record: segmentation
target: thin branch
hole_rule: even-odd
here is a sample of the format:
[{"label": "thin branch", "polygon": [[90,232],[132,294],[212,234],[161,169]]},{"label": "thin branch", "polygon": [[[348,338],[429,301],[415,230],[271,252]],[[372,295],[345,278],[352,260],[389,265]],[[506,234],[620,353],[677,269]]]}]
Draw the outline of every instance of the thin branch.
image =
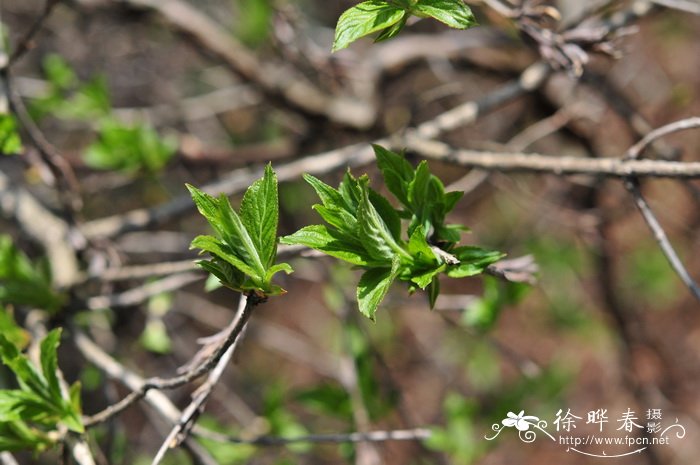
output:
[{"label": "thin branch", "polygon": [[23,232],[43,247],[52,266],[52,278],[56,287],[65,287],[81,280],[78,260],[75,249],[72,245],[70,238],[74,237],[73,232],[66,222],[56,216],[30,193],[22,187],[15,185],[9,175],[0,171],[0,212],[16,221]]},{"label": "thin branch", "polygon": [[42,28],[45,22],[48,18],[56,5],[61,2],[59,0],[47,0],[41,13],[34,23],[21,39],[19,41],[13,52],[10,56],[6,65],[5,68],[9,68],[25,54],[32,46],[33,39]]},{"label": "thin branch", "polygon": [[669,8],[693,14],[700,15],[700,3],[695,2],[688,0],[650,0],[655,4]]},{"label": "thin branch", "polygon": [[572,175],[581,174],[621,178],[634,177],[661,177],[683,179],[700,178],[700,162],[682,162],[651,160],[624,160],[613,158],[586,158],[563,156],[552,156],[534,153],[502,152],[494,152],[457,149],[438,141],[424,139],[409,132],[405,137],[394,140],[391,145],[394,149],[406,147],[426,158],[444,161],[466,167],[472,167],[503,172],[532,172],[549,173],[557,175]]},{"label": "thin branch", "polygon": [[[338,96],[325,93],[299,73],[281,63],[261,62],[256,55],[249,50],[216,22],[187,2],[178,0],[121,0],[120,3],[131,8],[151,10],[156,13],[174,29],[184,34],[198,44],[198,49],[215,56],[236,73],[253,83],[264,93],[308,114],[322,116],[333,122],[359,129],[366,129],[374,123],[376,116],[376,110],[371,102],[367,102],[348,96]],[[107,4],[112,2],[80,0],[84,5]]]},{"label": "thin branch", "polygon": [[98,296],[88,298],[86,304],[89,309],[98,309],[114,307],[122,307],[136,305],[142,303],[152,297],[159,294],[179,289],[186,285],[201,280],[206,276],[201,273],[189,272],[187,273],[179,273],[171,275],[157,281],[147,283],[119,294],[114,295]]},{"label": "thin branch", "polygon": [[[231,344],[212,370],[210,372],[205,382],[193,393],[191,402],[182,412],[178,421],[167,436],[153,460],[151,465],[157,465],[161,462],[168,450],[176,447],[182,443],[188,436],[198,417],[202,413],[215,385],[217,384],[231,359],[240,339],[239,337]],[[236,317],[234,323],[239,319],[245,310],[247,299],[242,295],[240,299]],[[244,322],[242,331],[246,330]]]},{"label": "thin branch", "polygon": [[[428,428],[420,428],[401,430],[379,431],[371,431],[363,433],[353,433],[317,434],[293,437],[261,436],[245,439],[210,430],[195,424],[192,432],[194,436],[222,443],[247,444],[259,446],[272,446],[299,443],[340,443],[400,441],[420,440],[427,439],[432,434]],[[91,340],[82,332],[76,330],[74,340],[76,345],[86,359],[113,378],[117,379],[133,390],[138,390],[146,381],[138,375],[125,367]],[[172,423],[176,423],[178,418],[182,415],[169,398],[159,391],[151,390],[146,394],[146,401],[161,415]]]},{"label": "thin branch", "polygon": [[672,246],[662,227],[646,201],[642,195],[637,182],[634,180],[627,180],[624,185],[632,195],[636,205],[650,229],[665,256],[673,269],[682,281],[688,288],[695,298],[700,302],[700,288],[690,275]]},{"label": "thin branch", "polygon": [[[443,133],[475,122],[479,117],[540,86],[549,74],[548,68],[543,63],[537,63],[527,68],[518,79],[478,99],[464,103],[417,126],[415,130],[424,137],[436,137]],[[83,225],[81,231],[87,238],[110,237],[158,224],[193,209],[194,205],[189,195],[183,195],[157,207],[136,209],[129,212],[91,221]],[[278,181],[283,182],[297,179],[304,173],[319,175],[349,166],[360,166],[370,163],[374,157],[369,143],[357,143],[276,166]],[[262,176],[263,167],[235,169],[219,180],[202,187],[203,191],[212,194],[224,193],[230,195],[242,192],[256,179]],[[390,144],[391,136],[372,141],[376,144],[385,145]]]},{"label": "thin branch", "polygon": [[634,159],[638,159],[644,150],[657,139],[669,134],[683,130],[691,129],[700,127],[700,117],[691,117],[671,123],[648,132],[641,140],[629,148],[624,158],[629,160]]},{"label": "thin branch", "polygon": [[246,439],[238,438],[208,430],[193,433],[198,437],[224,443],[245,444],[260,446],[273,446],[300,443],[350,443],[373,442],[402,441],[419,441],[427,439],[431,436],[431,431],[426,428],[416,428],[412,429],[359,432],[350,433],[322,434],[316,434],[303,436],[293,437],[262,436],[250,439]]},{"label": "thin branch", "polygon": [[242,313],[233,321],[225,338],[214,352],[199,365],[181,375],[168,378],[155,377],[148,379],[139,387],[120,401],[91,416],[86,417],[83,423],[87,426],[91,426],[105,421],[129,407],[142,398],[152,389],[173,389],[187,384],[212,370],[227,351],[230,346],[237,340],[251,315],[253,308],[263,301],[252,293],[246,299],[246,304]]}]

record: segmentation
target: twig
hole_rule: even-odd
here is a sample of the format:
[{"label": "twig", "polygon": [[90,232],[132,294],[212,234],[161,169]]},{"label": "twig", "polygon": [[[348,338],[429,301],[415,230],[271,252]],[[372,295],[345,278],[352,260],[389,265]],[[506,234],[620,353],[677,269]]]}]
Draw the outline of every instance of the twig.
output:
[{"label": "twig", "polygon": [[94,277],[99,279],[104,282],[146,278],[162,275],[169,275],[183,272],[196,270],[197,266],[195,260],[183,260],[171,262],[163,262],[151,264],[108,268]]},{"label": "twig", "polygon": [[426,428],[415,428],[413,429],[358,432],[342,434],[343,433],[329,434],[317,434],[294,437],[286,437],[262,436],[250,439],[246,439],[238,438],[208,430],[204,431],[194,432],[195,436],[219,442],[239,444],[246,444],[260,446],[272,446],[299,443],[350,443],[373,442],[400,441],[418,441],[428,439],[431,435],[431,431]]},{"label": "twig", "polygon": [[650,229],[672,268],[697,300],[700,301],[700,288],[690,275],[672,246],[662,227],[642,195],[637,182],[631,179],[625,180],[625,186],[632,195],[636,205]]},{"label": "twig", "polygon": [[75,250],[72,246],[70,239],[72,232],[66,222],[56,216],[39,202],[36,198],[23,188],[15,185],[7,175],[0,170],[0,210],[6,216],[14,218],[25,233],[44,248],[52,267],[52,276],[54,283],[57,287],[66,287],[80,280],[79,265]]},{"label": "twig", "polygon": [[141,303],[152,297],[161,293],[175,290],[193,282],[203,279],[205,276],[201,273],[190,272],[174,274],[157,281],[145,284],[116,295],[98,296],[88,298],[86,304],[89,309],[98,309],[114,307],[122,307],[136,305]]},{"label": "twig", "polygon": [[9,68],[27,52],[31,47],[32,40],[41,29],[56,5],[61,2],[59,0],[46,0],[44,7],[41,13],[34,23],[20,40],[10,56],[5,68]]},{"label": "twig", "polygon": [[2,463],[2,465],[19,465],[17,461],[13,455],[9,452],[0,452],[0,463]]},{"label": "twig", "polygon": [[[183,410],[178,421],[167,436],[153,460],[151,465],[158,465],[162,460],[169,449],[174,448],[181,444],[188,436],[189,432],[195,424],[197,418],[204,409],[207,401],[212,392],[214,387],[218,382],[225,368],[229,363],[240,339],[239,337],[231,344],[212,370],[210,372],[206,380],[195,392],[192,396],[192,400],[188,406]],[[239,306],[233,324],[236,324],[237,320],[241,318],[246,306],[247,298],[242,295],[239,301]],[[246,330],[244,322],[242,331]]]},{"label": "twig", "polygon": [[[372,125],[376,117],[376,110],[371,102],[366,102],[347,96],[336,96],[325,93],[294,70],[279,63],[263,63],[253,54],[217,23],[188,3],[180,0],[120,0],[116,2],[132,8],[151,10],[155,12],[172,27],[194,40],[199,45],[198,49],[210,53],[220,59],[235,72],[253,83],[264,93],[274,98],[283,100],[289,106],[307,113],[324,117],[336,123],[359,129],[366,129]],[[111,2],[98,2],[82,0],[82,3],[89,6],[96,3],[107,4]]]},{"label": "twig", "polygon": [[700,127],[700,117],[690,117],[666,125],[653,130],[648,133],[638,142],[628,149],[627,153],[625,155],[625,159],[638,159],[645,148],[652,144],[657,139],[669,134],[683,130],[696,128]]},{"label": "twig", "polygon": [[534,153],[506,153],[456,149],[437,141],[424,139],[409,132],[405,137],[392,141],[392,148],[402,148],[407,146],[412,150],[427,158],[439,160],[467,167],[473,167],[504,172],[538,172],[559,175],[569,175],[582,174],[620,178],[635,177],[662,177],[684,179],[700,178],[700,162],[682,162],[651,160],[624,160],[613,158],[586,158],[563,156],[551,156]]},{"label": "twig", "polygon": [[[465,103],[419,125],[415,129],[424,137],[436,137],[443,133],[474,122],[482,115],[540,86],[548,75],[548,68],[543,63],[536,63],[525,70],[520,78],[479,99]],[[111,237],[157,224],[194,208],[194,204],[187,194],[174,199],[167,203],[151,208],[136,209],[129,212],[91,221],[83,225],[81,231],[87,238]],[[304,173],[320,175],[348,166],[359,166],[372,162],[373,154],[369,143],[359,143],[293,161],[276,167],[278,181],[283,182],[297,179]],[[221,179],[201,188],[208,193],[223,193],[230,195],[241,192],[262,174],[262,167],[253,169],[245,168],[231,171]],[[386,145],[390,143],[391,137],[373,140],[375,144]]]},{"label": "twig", "polygon": [[[339,443],[401,441],[420,440],[427,439],[431,433],[429,429],[423,428],[383,431],[371,431],[363,433],[357,433],[317,434],[293,437],[263,436],[245,439],[210,430],[195,424],[192,432],[194,436],[218,442],[264,446],[271,446],[298,443]],[[77,347],[86,358],[109,376],[119,380],[131,389],[137,390],[147,381],[125,367],[91,340],[82,332],[76,330],[74,340]],[[146,400],[153,407],[165,418],[172,423],[176,423],[181,414],[169,398],[159,391],[152,390],[147,393]]]},{"label": "twig", "polygon": [[103,422],[124,410],[145,396],[150,389],[173,389],[184,385],[200,377],[214,368],[232,344],[237,340],[251,315],[253,308],[263,301],[253,294],[247,297],[243,312],[235,319],[220,346],[205,360],[201,364],[181,375],[168,378],[155,377],[148,379],[138,388],[118,402],[91,416],[85,418],[84,423],[88,426]]},{"label": "twig", "polygon": [[678,10],[693,14],[700,15],[700,3],[695,2],[688,0],[650,0],[655,4],[669,8]]}]

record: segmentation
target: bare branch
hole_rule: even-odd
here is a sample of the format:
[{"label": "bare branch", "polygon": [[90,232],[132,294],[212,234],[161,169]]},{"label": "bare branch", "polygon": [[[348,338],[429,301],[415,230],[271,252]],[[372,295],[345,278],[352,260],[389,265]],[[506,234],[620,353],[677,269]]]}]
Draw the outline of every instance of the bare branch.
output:
[{"label": "bare branch", "polygon": [[392,147],[399,148],[407,146],[413,151],[427,158],[439,160],[467,167],[472,167],[504,172],[532,172],[549,173],[557,175],[569,175],[582,174],[620,178],[633,177],[661,177],[683,179],[700,178],[700,162],[681,162],[650,160],[624,160],[613,158],[585,158],[562,156],[551,156],[533,153],[521,153],[493,152],[457,149],[438,141],[423,139],[409,132],[405,137],[392,141]]},{"label": "bare branch", "polygon": [[644,150],[657,139],[669,134],[683,130],[696,128],[700,127],[700,117],[691,117],[671,123],[648,132],[641,140],[628,149],[627,153],[625,155],[625,159],[638,159]]},{"label": "bare branch", "polygon": [[661,249],[673,269],[697,300],[700,301],[700,288],[690,275],[672,246],[662,227],[646,201],[642,195],[636,180],[627,180],[624,185],[633,196],[636,205],[653,234]]},{"label": "bare branch", "polygon": [[150,282],[116,295],[97,296],[87,299],[87,307],[90,309],[95,309],[130,306],[139,304],[154,296],[164,292],[173,291],[193,282],[199,281],[206,276],[201,273],[190,272],[174,274],[154,282]]},{"label": "bare branch", "polygon": [[690,0],[650,0],[655,4],[669,8],[678,10],[693,14],[700,15],[700,3],[695,2]]},{"label": "bare branch", "polygon": [[44,7],[42,11],[34,23],[19,41],[4,67],[8,69],[26,53],[32,46],[33,39],[42,28],[45,22],[48,18],[56,5],[61,2],[59,0],[46,0]]},{"label": "bare branch", "polygon": [[[218,382],[222,375],[224,370],[229,363],[240,339],[240,337],[231,344],[212,370],[210,372],[205,382],[193,393],[191,402],[182,412],[178,421],[167,436],[153,460],[151,465],[158,465],[164,457],[167,451],[180,445],[188,436],[198,417],[203,411],[207,401],[212,392],[214,387]],[[240,299],[236,317],[234,319],[234,324],[242,315],[245,310],[247,299],[243,294]],[[245,331],[245,323],[243,323],[243,329],[240,331]]]},{"label": "bare branch", "polygon": [[240,444],[247,444],[261,446],[272,446],[299,443],[350,443],[373,442],[400,441],[418,441],[428,439],[431,435],[431,431],[426,428],[417,428],[413,429],[379,431],[358,432],[343,434],[318,434],[294,437],[285,437],[263,436],[250,439],[246,439],[238,438],[207,430],[196,431],[194,434],[199,437],[209,439],[213,441]]},{"label": "bare branch", "polygon": [[227,351],[230,346],[236,342],[252,313],[253,308],[263,301],[257,295],[252,294],[245,298],[246,303],[243,311],[234,320],[228,328],[228,332],[218,348],[206,359],[200,364],[181,375],[168,378],[155,377],[148,379],[136,390],[118,402],[96,414],[85,418],[84,425],[89,426],[103,422],[124,410],[143,397],[152,389],[173,389],[187,384],[212,370]]}]

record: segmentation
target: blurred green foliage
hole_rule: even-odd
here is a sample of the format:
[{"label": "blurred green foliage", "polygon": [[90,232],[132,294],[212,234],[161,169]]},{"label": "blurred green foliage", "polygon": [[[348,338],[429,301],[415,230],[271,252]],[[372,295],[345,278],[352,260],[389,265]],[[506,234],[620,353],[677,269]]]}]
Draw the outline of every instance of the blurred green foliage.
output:
[{"label": "blurred green foliage", "polygon": [[43,70],[48,82],[48,91],[43,97],[36,99],[31,103],[30,112],[33,117],[38,120],[51,116],[60,120],[69,120],[87,123],[94,127],[97,133],[96,140],[84,150],[84,160],[87,165],[95,169],[118,170],[130,173],[142,172],[153,173],[162,169],[176,152],[177,146],[173,140],[161,137],[156,130],[144,121],[140,122],[124,123],[114,117],[106,80],[103,76],[96,76],[85,82],[81,81],[75,72],[61,56],[53,54],[44,59]]}]

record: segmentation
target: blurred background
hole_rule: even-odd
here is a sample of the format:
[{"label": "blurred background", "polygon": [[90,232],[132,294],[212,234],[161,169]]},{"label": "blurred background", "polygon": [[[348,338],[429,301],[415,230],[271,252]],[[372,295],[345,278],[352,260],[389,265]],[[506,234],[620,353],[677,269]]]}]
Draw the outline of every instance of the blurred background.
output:
[{"label": "blurred background", "polygon": [[[354,2],[299,0],[116,1],[70,0],[55,5],[28,50],[12,68],[11,88],[74,177],[68,202],[28,137],[22,156],[1,158],[0,169],[54,211],[69,210],[89,241],[82,248],[82,264],[93,278],[70,290],[78,300],[122,294],[165,279],[157,273],[106,279],[103,274],[124,268],[194,259],[188,243],[209,227],[189,206],[145,226],[99,232],[99,220],[140,208],[155,208],[186,196],[185,182],[198,186],[252,172],[269,160],[277,170],[293,160],[403,132],[468,101],[484,106],[475,122],[443,133],[439,139],[457,147],[483,150],[536,152],[555,156],[618,157],[652,128],[700,113],[700,16],[655,5],[595,46],[615,57],[584,49],[588,61],[580,78],[571,66],[556,70],[535,89],[484,105],[505,88],[514,89],[521,72],[541,57],[542,49],[499,1],[469,2],[481,26],[465,31],[450,30],[436,21],[417,20],[391,41],[375,44],[366,38],[331,56],[334,22]],[[293,436],[319,433],[432,428],[431,438],[422,441],[256,446],[200,441],[219,464],[293,464],[463,464],[544,463],[695,464],[700,450],[700,317],[698,303],[672,270],[620,180],[593,177],[484,172],[430,160],[430,167],[451,189],[467,191],[449,219],[472,229],[462,241],[504,251],[513,258],[532,254],[539,268],[537,285],[507,282],[490,276],[444,281],[436,309],[430,312],[426,297],[395,286],[372,322],[357,313],[354,295],[358,272],[327,258],[290,256],[295,272],[279,282],[289,292],[256,309],[246,336],[198,422],[236,437]],[[138,295],[138,299],[54,315],[54,325],[79,324],[106,351],[141,376],[170,376],[196,353],[197,339],[223,329],[234,313],[238,297],[226,288],[205,292],[204,274]],[[542,435],[527,445],[509,428],[491,442],[492,424],[521,411],[547,421],[551,433],[558,410],[579,415],[577,437],[597,432],[597,425],[585,424],[587,412],[607,408],[606,436],[642,435],[618,430],[620,416],[630,408],[645,427],[649,409],[661,409],[663,427],[677,422],[685,426],[686,435],[627,457],[604,459],[574,452]],[[149,464],[168,429],[160,415],[142,401],[111,421],[91,430],[90,442],[99,464]],[[700,185],[695,181],[643,180],[643,191],[692,276],[700,276]],[[84,360],[67,333],[59,359],[67,380],[82,379],[84,413],[94,413],[130,392]],[[553,2],[562,18],[556,23],[540,3],[527,2],[534,24],[547,30],[581,25],[585,32],[646,2]],[[318,200],[300,177],[280,184],[281,235],[320,220],[310,206]],[[3,32],[10,44],[18,43],[46,8],[42,0],[3,0],[0,9]],[[646,152],[650,158],[697,160],[700,130],[672,134]],[[44,254],[12,217],[4,216],[0,226],[32,259]],[[386,193],[375,164],[351,167],[354,174],[369,173],[374,188]],[[20,463],[56,463],[59,453],[16,455]],[[348,152],[343,166],[319,177],[335,186],[354,156]],[[199,463],[188,451],[178,450],[164,460],[169,464]],[[302,82],[319,94],[290,97],[288,82]],[[179,407],[188,404],[191,386],[167,393]],[[629,453],[631,447],[580,447],[585,453]],[[414,165],[422,158],[408,148],[407,155]],[[240,186],[231,203],[240,202]]]}]

